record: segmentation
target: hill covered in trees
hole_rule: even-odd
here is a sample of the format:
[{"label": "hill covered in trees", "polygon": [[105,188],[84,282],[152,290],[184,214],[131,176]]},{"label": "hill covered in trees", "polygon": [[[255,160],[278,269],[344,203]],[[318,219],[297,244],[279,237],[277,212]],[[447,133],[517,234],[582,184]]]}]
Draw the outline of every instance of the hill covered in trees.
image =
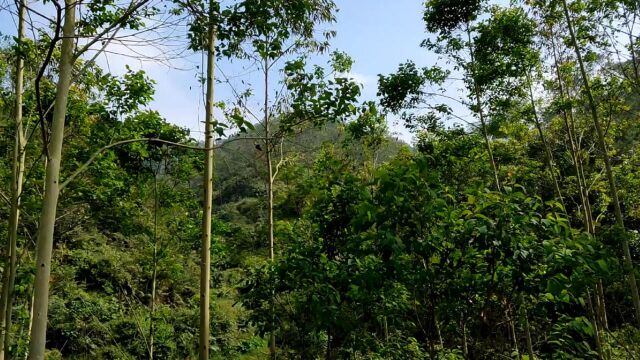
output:
[{"label": "hill covered in trees", "polygon": [[[639,131],[640,87],[639,33],[640,9],[636,1],[540,1],[497,4],[484,1],[429,0],[423,5],[424,51],[437,59],[435,66],[421,67],[409,58],[392,73],[378,75],[377,97],[367,100],[351,72],[353,61],[347,54],[330,50],[337,5],[328,0],[157,1],[135,0],[129,2],[18,2],[0,8],[17,25],[16,36],[3,38],[0,49],[0,229],[1,239],[0,358],[55,359],[630,359],[640,358],[640,305],[637,264],[640,253]],[[204,139],[162,117],[152,106],[155,84],[144,71],[128,70],[119,77],[96,65],[95,56],[142,41],[167,41],[167,31],[184,28],[183,51],[201,53],[207,64],[200,75],[206,108]],[[221,60],[243,62],[260,81],[234,82],[220,67]],[[408,128],[416,142],[406,145],[388,132],[390,118]],[[220,102],[214,89],[229,86],[233,97]],[[44,28],[32,19],[37,16],[48,24]]]}]

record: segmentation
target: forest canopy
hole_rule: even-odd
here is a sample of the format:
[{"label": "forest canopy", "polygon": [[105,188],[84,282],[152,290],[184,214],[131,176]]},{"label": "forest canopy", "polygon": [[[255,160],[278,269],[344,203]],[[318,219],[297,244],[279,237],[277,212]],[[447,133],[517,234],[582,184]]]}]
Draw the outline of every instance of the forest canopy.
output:
[{"label": "forest canopy", "polygon": [[[367,90],[353,67],[361,60],[334,46],[343,2],[330,0],[195,0],[61,1],[17,0],[0,4],[0,29],[11,28],[0,41],[0,360],[9,359],[520,359],[640,359],[640,295],[638,290],[640,239],[640,4],[633,0],[574,0],[493,2],[485,0],[430,0],[420,3],[420,43],[410,43],[399,34],[396,41],[429,57],[399,61],[394,71],[379,70],[374,92]],[[182,94],[176,85],[174,97],[191,97],[202,109],[202,133],[163,113],[156,100],[160,80],[132,64],[143,61],[197,78],[198,91]],[[123,73],[111,71],[108,60],[124,50],[130,57]],[[173,62],[187,56],[199,57],[201,64],[191,69],[181,69]],[[171,50],[152,56],[132,50],[137,45]],[[361,0],[362,12],[373,11]]]}]

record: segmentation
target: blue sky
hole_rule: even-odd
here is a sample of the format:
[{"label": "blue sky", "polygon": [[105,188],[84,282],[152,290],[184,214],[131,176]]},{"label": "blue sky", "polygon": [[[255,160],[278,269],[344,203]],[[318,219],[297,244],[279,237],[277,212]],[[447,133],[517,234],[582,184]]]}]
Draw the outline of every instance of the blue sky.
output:
[{"label": "blue sky", "polygon": [[[355,61],[352,74],[363,86],[363,100],[374,99],[376,92],[377,75],[393,72],[398,64],[408,59],[414,60],[419,65],[434,64],[434,56],[418,46],[426,35],[424,29],[422,19],[422,0],[336,0],[339,10],[336,24],[323,25],[324,29],[331,28],[337,31],[337,36],[332,41],[333,48],[348,53]],[[201,137],[204,110],[202,104],[202,91],[196,66],[202,65],[202,54],[191,54],[185,57],[172,60],[170,64],[154,61],[142,61],[112,53],[98,57],[99,64],[115,74],[124,73],[126,64],[135,69],[144,69],[156,82],[156,93],[154,101],[150,107],[158,111],[170,121],[192,130],[192,135],[197,138]],[[160,58],[167,51],[162,47],[146,47],[136,49],[114,48],[113,52],[130,54],[134,51],[141,52],[152,58]],[[0,10],[0,31],[4,34],[15,34],[15,26],[10,14],[4,10]],[[244,72],[241,63],[220,62],[220,67],[227,75],[234,76]],[[216,94],[219,101],[231,98],[231,90],[224,86],[217,86]],[[411,138],[399,125],[390,124],[392,130],[407,141]],[[247,83],[256,80],[253,74],[240,77]],[[235,84],[241,86],[239,77]]]}]

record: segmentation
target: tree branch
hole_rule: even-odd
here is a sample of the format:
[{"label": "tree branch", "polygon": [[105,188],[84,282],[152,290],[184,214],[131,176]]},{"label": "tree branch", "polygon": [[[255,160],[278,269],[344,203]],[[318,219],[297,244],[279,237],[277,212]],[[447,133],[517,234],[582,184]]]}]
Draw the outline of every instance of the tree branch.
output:
[{"label": "tree branch", "polygon": [[5,192],[0,191],[0,199],[1,199],[7,203],[9,205],[11,205],[10,199],[8,198],[6,194],[3,193]]},{"label": "tree branch", "polygon": [[123,22],[127,20],[132,14],[150,1],[151,0],[143,0],[135,6],[133,0],[129,8],[123,15],[97,35],[90,41],[77,51],[73,58],[77,59],[80,56],[109,32],[115,29],[124,27]]},{"label": "tree branch", "polygon": [[47,131],[45,121],[45,115],[42,108],[42,102],[40,90],[40,83],[46,69],[50,62],[57,42],[60,38],[62,7],[54,0],[53,3],[56,8],[56,19],[54,35],[51,39],[44,62],[42,63],[35,80],[35,91],[38,113],[39,117],[38,121],[40,125],[43,144],[43,152],[48,159],[48,148]]}]

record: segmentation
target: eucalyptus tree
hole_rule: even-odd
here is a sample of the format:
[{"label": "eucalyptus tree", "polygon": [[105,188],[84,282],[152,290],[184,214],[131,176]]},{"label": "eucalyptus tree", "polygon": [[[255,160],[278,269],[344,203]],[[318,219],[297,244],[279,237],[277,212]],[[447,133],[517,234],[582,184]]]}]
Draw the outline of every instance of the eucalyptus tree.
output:
[{"label": "eucalyptus tree", "polygon": [[[529,113],[527,117],[532,119],[543,147],[545,164],[552,183],[556,200],[565,207],[557,176],[552,153],[543,130],[538,108],[533,89],[533,73],[540,64],[539,54],[534,43],[536,32],[535,22],[529,18],[523,9],[517,7],[503,8],[495,6],[491,10],[490,18],[479,23],[476,29],[478,34],[475,40],[476,82],[492,100],[490,104],[497,103],[499,107],[520,106],[520,102],[529,102],[529,106],[525,106],[525,112]],[[520,302],[519,306],[524,315],[524,323],[527,348],[530,358],[534,358],[534,354],[529,324],[523,297],[519,296],[514,302]],[[515,327],[511,318],[512,335],[515,339]]]},{"label": "eucalyptus tree", "polygon": [[523,9],[516,7],[504,8],[496,7],[491,8],[490,17],[479,23],[476,29],[478,35],[475,40],[476,52],[475,56],[476,64],[476,83],[482,88],[489,99],[489,106],[500,107],[495,111],[500,112],[513,105],[518,106],[520,102],[529,104],[525,108],[525,115],[532,120],[537,131],[544,150],[544,160],[553,188],[556,199],[564,205],[564,202],[551,149],[544,132],[537,101],[534,95],[534,89],[537,70],[540,66],[540,55],[535,43],[536,29],[536,24],[533,19],[529,18]]},{"label": "eucalyptus tree", "polygon": [[553,61],[550,65],[552,69],[551,79],[549,87],[554,97],[549,105],[550,109],[553,113],[560,114],[568,142],[568,146],[575,175],[578,185],[582,216],[582,221],[586,231],[591,234],[595,234],[595,225],[591,207],[591,201],[589,197],[589,191],[585,174],[583,150],[576,134],[576,121],[574,117],[574,101],[566,83],[567,72],[563,70],[563,64],[558,50],[557,39],[558,37],[555,25],[551,24],[543,20],[542,26],[547,29],[540,32],[543,39],[549,43],[547,53],[551,52],[551,57]]},{"label": "eucalyptus tree", "polygon": [[215,58],[215,46],[216,32],[214,18],[216,1],[210,0],[208,10],[208,23],[206,41],[207,65],[206,87],[205,138],[205,167],[203,181],[204,192],[203,197],[202,239],[201,248],[200,301],[199,338],[199,360],[209,360],[210,304],[210,296],[211,240],[211,232],[213,193],[214,141],[213,137],[214,123],[213,115]]},{"label": "eucalyptus tree", "polygon": [[[57,73],[58,77],[49,136],[42,135],[49,140],[44,144],[47,158],[45,181],[45,191],[39,223],[37,239],[37,265],[34,298],[34,316],[29,351],[29,359],[44,359],[45,354],[50,272],[56,214],[60,189],[60,173],[62,149],[64,141],[65,121],[69,90],[71,85],[73,66],[78,59],[100,41],[108,42],[118,30],[125,28],[138,29],[143,26],[143,16],[151,14],[155,11],[148,0],[133,1],[123,6],[112,1],[105,3],[87,3],[85,16],[76,21],[77,9],[82,3],[74,1],[66,0],[63,8],[55,3],[63,20],[61,36],[57,34],[52,39],[61,40],[60,57]],[[75,40],[77,37],[89,39],[79,46]]]},{"label": "eucalyptus tree", "polygon": [[[576,104],[575,95],[571,94],[569,78],[574,78],[573,72],[575,69],[570,62],[563,59],[560,48],[558,30],[557,15],[547,14],[541,20],[539,26],[545,30],[540,31],[541,38],[547,42],[547,53],[550,53],[552,60],[549,65],[551,69],[549,76],[548,86],[553,97],[549,104],[548,109],[552,115],[560,116],[566,136],[566,147],[568,148],[578,189],[578,194],[580,201],[578,208],[585,231],[593,237],[596,237],[596,221],[593,214],[590,192],[585,164],[589,156],[583,155],[588,150],[582,147],[582,140],[578,137],[577,122],[574,108]],[[608,330],[603,279],[599,277],[596,281],[594,295],[596,312],[597,316],[592,316],[592,323],[595,330],[594,334],[597,344],[602,342],[601,331]],[[597,345],[598,351],[602,353],[601,345]],[[589,293],[586,297],[591,298]]]},{"label": "eucalyptus tree", "polygon": [[178,1],[179,9],[185,9],[192,15],[193,19],[189,29],[190,41],[189,47],[193,50],[205,52],[207,60],[206,73],[205,126],[204,140],[205,154],[205,165],[203,177],[203,196],[202,203],[203,211],[201,235],[200,290],[199,345],[199,360],[209,359],[210,341],[210,293],[211,271],[212,209],[213,201],[214,139],[214,131],[221,131],[220,124],[214,120],[214,95],[216,56],[216,39],[220,31],[220,4],[214,0],[210,0],[207,5],[202,1],[188,1],[184,2]]},{"label": "eucalyptus tree", "polygon": [[[271,260],[274,256],[274,243],[273,194],[274,172],[273,155],[276,151],[278,139],[273,136],[273,112],[279,104],[281,93],[275,94],[274,99],[270,97],[273,85],[270,78],[271,73],[275,64],[287,56],[302,52],[323,50],[328,44],[315,42],[316,25],[334,21],[335,4],[329,0],[298,0],[294,1],[274,0],[266,1],[246,0],[238,3],[234,9],[234,16],[230,20],[235,27],[245,29],[244,33],[237,41],[237,46],[239,56],[255,60],[259,67],[262,77],[262,115],[253,118],[262,124],[264,135],[264,158],[267,171],[265,183],[267,190],[267,224],[268,240]],[[333,33],[329,32],[324,34],[327,39]]]},{"label": "eucalyptus tree", "polygon": [[[262,146],[257,145],[264,155],[265,168],[267,235],[269,247],[269,255],[272,262],[275,257],[274,208],[274,184],[278,171],[284,160],[282,156],[279,162],[274,163],[274,155],[282,145],[284,132],[274,130],[277,117],[283,112],[284,90],[274,91],[275,82],[271,81],[275,66],[288,58],[298,55],[324,51],[328,46],[328,41],[334,34],[333,30],[322,32],[323,39],[317,40],[318,24],[334,22],[336,8],[333,0],[271,0],[267,1],[245,0],[237,3],[227,11],[226,26],[233,30],[234,37],[228,39],[233,45],[228,48],[229,54],[253,61],[260,71],[262,87],[258,91],[261,95],[261,114],[256,114],[247,106],[252,90],[241,92],[234,90],[237,96],[237,105],[226,114],[233,119],[248,119],[261,124],[262,129],[261,140]],[[270,349],[272,358],[276,355],[275,336],[273,330],[270,339]],[[335,85],[352,88],[353,98],[356,94],[353,85],[345,80]],[[313,119],[304,118],[295,122],[297,126]],[[281,85],[291,88],[291,83]],[[313,93],[317,98],[323,94]]]},{"label": "eucalyptus tree", "polygon": [[[451,68],[446,70],[437,66],[419,69],[410,61],[400,66],[397,73],[386,76],[379,75],[379,94],[382,106],[395,113],[403,113],[403,117],[410,126],[439,117],[452,118],[468,123],[466,119],[456,115],[449,103],[453,102],[466,107],[473,112],[480,122],[478,129],[484,138],[488,159],[493,171],[495,188],[499,190],[501,186],[498,168],[494,157],[489,130],[490,118],[486,108],[486,91],[479,82],[479,71],[476,60],[476,52],[480,49],[475,44],[475,28],[478,18],[484,11],[485,3],[481,0],[467,0],[463,1],[445,0],[431,0],[426,2],[423,18],[428,32],[435,35],[435,39],[427,39],[422,42],[422,46],[444,58]],[[446,91],[446,83],[451,80],[452,71],[462,73],[462,78],[468,97],[457,98]],[[427,105],[429,111],[427,115],[416,114],[414,110],[422,110],[426,98],[440,98],[446,101],[435,105]],[[433,92],[424,90],[426,84],[436,88]]]},{"label": "eucalyptus tree", "polygon": [[[271,126],[272,121],[271,106],[279,100],[271,101],[270,96],[271,86],[269,76],[275,63],[289,55],[304,50],[325,48],[327,44],[314,41],[315,24],[334,21],[333,13],[335,6],[332,1],[316,0],[282,1],[278,0],[266,1],[247,0],[236,2],[221,9],[219,2],[211,0],[207,5],[200,1],[176,1],[181,9],[186,9],[195,18],[190,26],[190,48],[194,50],[204,50],[207,54],[205,144],[207,151],[204,182],[203,214],[201,276],[200,359],[208,359],[209,345],[209,302],[211,223],[211,211],[213,175],[213,159],[214,133],[222,137],[228,124],[213,119],[215,71],[216,57],[250,59],[256,60],[263,74],[264,84],[263,92],[264,100],[263,114],[262,118],[255,116],[243,101],[249,93],[245,92],[241,94],[232,89],[238,97],[237,107],[225,111],[225,116],[243,132],[248,128],[253,128],[252,121],[263,123],[264,135],[255,139],[264,141],[267,175],[267,188],[268,198],[267,205],[270,253],[272,259],[274,255],[273,213],[273,183],[275,176],[272,157],[275,150]],[[272,353],[275,354],[275,339],[271,340]],[[246,114],[251,114],[253,119],[246,119]]]},{"label": "eucalyptus tree", "polygon": [[614,209],[614,213],[616,224],[622,232],[621,237],[621,241],[624,257],[624,266],[628,277],[630,289],[635,310],[636,321],[640,322],[640,296],[637,283],[627,235],[616,182],[612,168],[611,159],[609,153],[609,148],[605,139],[605,130],[602,125],[598,108],[591,86],[591,78],[587,72],[583,55],[584,50],[581,47],[575,27],[575,21],[572,15],[568,4],[566,0],[560,0],[561,12],[564,16],[564,22],[569,35],[569,43],[574,52],[576,58],[584,92],[590,112],[591,119],[595,128],[597,137],[597,142],[604,165],[605,172],[609,187],[609,194]]}]

